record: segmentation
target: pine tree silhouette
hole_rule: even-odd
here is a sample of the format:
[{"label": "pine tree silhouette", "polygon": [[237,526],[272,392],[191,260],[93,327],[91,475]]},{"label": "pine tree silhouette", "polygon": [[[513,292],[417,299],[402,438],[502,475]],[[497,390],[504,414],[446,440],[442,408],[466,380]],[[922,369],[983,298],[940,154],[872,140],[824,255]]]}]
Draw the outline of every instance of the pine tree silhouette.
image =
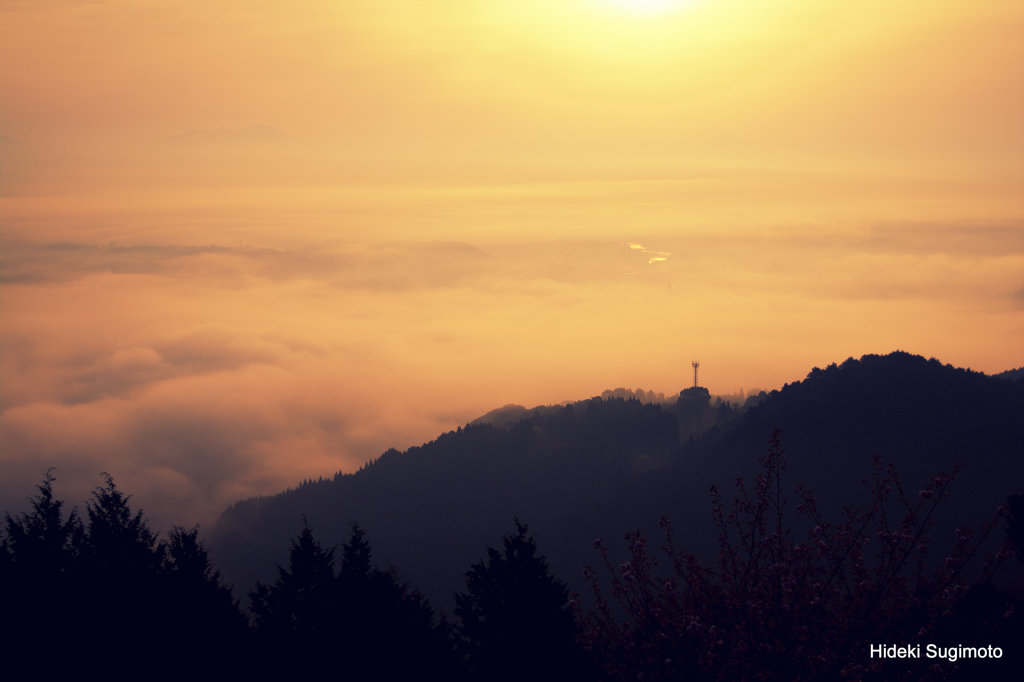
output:
[{"label": "pine tree silhouette", "polygon": [[475,680],[547,680],[590,679],[585,663],[576,645],[576,626],[566,585],[550,574],[546,559],[539,554],[536,543],[527,526],[515,519],[515,532],[503,538],[503,549],[487,548],[487,560],[473,565],[466,575],[467,592],[456,595],[456,614],[460,621],[459,631],[467,660]]}]

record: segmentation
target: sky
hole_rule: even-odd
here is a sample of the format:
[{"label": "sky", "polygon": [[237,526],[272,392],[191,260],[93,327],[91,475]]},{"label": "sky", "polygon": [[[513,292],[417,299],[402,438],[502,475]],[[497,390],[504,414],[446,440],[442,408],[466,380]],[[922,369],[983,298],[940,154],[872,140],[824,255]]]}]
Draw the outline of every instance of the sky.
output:
[{"label": "sky", "polygon": [[108,471],[158,529],[212,523],[227,504],[359,467],[388,448],[417,445],[505,403],[536,405],[583,399],[620,386],[673,394],[692,383],[691,360],[700,360],[700,382],[715,394],[778,388],[834,361],[900,349],[991,374],[1024,365],[1024,5],[1016,0],[847,0],[662,0],[346,0],[322,1],[0,0],[0,510],[19,511],[52,465],[58,495],[80,509]]}]

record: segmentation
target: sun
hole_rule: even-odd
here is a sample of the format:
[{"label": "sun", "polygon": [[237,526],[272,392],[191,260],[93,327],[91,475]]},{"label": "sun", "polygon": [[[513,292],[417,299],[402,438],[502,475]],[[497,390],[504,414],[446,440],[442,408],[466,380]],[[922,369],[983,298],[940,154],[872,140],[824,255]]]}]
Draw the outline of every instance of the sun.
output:
[{"label": "sun", "polygon": [[654,15],[667,13],[681,8],[687,5],[693,4],[696,0],[603,0],[604,3],[614,9],[632,14],[643,15]]}]

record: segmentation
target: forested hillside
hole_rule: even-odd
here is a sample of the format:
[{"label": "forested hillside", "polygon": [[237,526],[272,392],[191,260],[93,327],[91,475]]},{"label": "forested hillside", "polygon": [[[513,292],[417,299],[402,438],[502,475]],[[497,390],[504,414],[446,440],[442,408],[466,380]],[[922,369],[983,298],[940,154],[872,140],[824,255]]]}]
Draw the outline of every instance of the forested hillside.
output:
[{"label": "forested hillside", "polygon": [[[806,379],[737,406],[715,401],[700,387],[685,389],[674,402],[605,397],[531,410],[507,407],[407,452],[388,451],[358,472],[236,505],[225,512],[210,541],[219,550],[212,559],[197,529],[174,528],[162,539],[107,474],[81,515],[56,497],[52,469],[38,486],[31,512],[4,516],[0,544],[0,589],[6,608],[2,631],[15,670],[26,670],[56,651],[45,672],[64,676],[101,653],[115,651],[119,665],[151,678],[175,680],[200,674],[264,679],[339,675],[353,679],[546,680],[821,679],[1019,679],[1024,531],[1024,382],[1011,376],[990,377],[899,352],[812,370]],[[869,645],[891,641],[944,647],[935,664],[906,666],[869,656]],[[53,624],[74,626],[54,640]]]},{"label": "forested hillside", "polygon": [[239,503],[224,513],[211,540],[220,564],[233,582],[245,585],[271,574],[289,537],[297,535],[305,518],[328,543],[340,543],[354,521],[372,533],[380,560],[394,566],[440,605],[450,604],[450,595],[461,586],[463,567],[479,557],[479,548],[506,530],[514,516],[529,522],[547,551],[553,568],[575,589],[581,589],[583,567],[594,559],[590,550],[593,537],[616,537],[637,529],[651,529],[663,515],[674,520],[681,543],[706,556],[714,553],[716,538],[710,524],[708,491],[711,485],[729,486],[736,476],[755,476],[772,430],[780,427],[787,461],[786,481],[815,489],[824,509],[831,512],[864,499],[869,490],[859,482],[872,473],[873,456],[893,463],[908,487],[918,486],[962,463],[939,521],[981,523],[1013,493],[1024,491],[1024,382],[992,377],[899,352],[813,369],[805,379],[751,401],[748,410],[713,402],[704,388],[685,389],[674,404],[646,404],[633,400],[595,398],[565,406],[523,411],[520,419],[485,419],[403,452],[388,451],[358,472],[308,484],[276,496]]}]

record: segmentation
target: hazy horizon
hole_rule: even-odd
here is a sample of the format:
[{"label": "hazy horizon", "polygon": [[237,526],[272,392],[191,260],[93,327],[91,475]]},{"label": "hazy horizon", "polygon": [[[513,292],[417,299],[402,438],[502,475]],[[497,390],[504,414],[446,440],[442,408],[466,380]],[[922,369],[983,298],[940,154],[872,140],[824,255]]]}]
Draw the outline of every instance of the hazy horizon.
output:
[{"label": "hazy horizon", "polygon": [[405,449],[510,402],[530,406],[582,399],[621,386],[673,394],[692,383],[691,360],[701,360],[701,382],[714,394],[779,387],[831,362],[899,349],[990,374],[1024,365],[1024,14],[1021,3],[929,2],[699,1],[667,3],[660,13],[602,0],[502,2],[297,2],[211,2],[198,9],[156,0],[2,0],[0,12],[0,508],[19,509],[50,465],[57,466],[57,494],[78,507],[107,470],[162,531],[172,524],[210,523],[228,503],[358,467],[390,446]]}]

